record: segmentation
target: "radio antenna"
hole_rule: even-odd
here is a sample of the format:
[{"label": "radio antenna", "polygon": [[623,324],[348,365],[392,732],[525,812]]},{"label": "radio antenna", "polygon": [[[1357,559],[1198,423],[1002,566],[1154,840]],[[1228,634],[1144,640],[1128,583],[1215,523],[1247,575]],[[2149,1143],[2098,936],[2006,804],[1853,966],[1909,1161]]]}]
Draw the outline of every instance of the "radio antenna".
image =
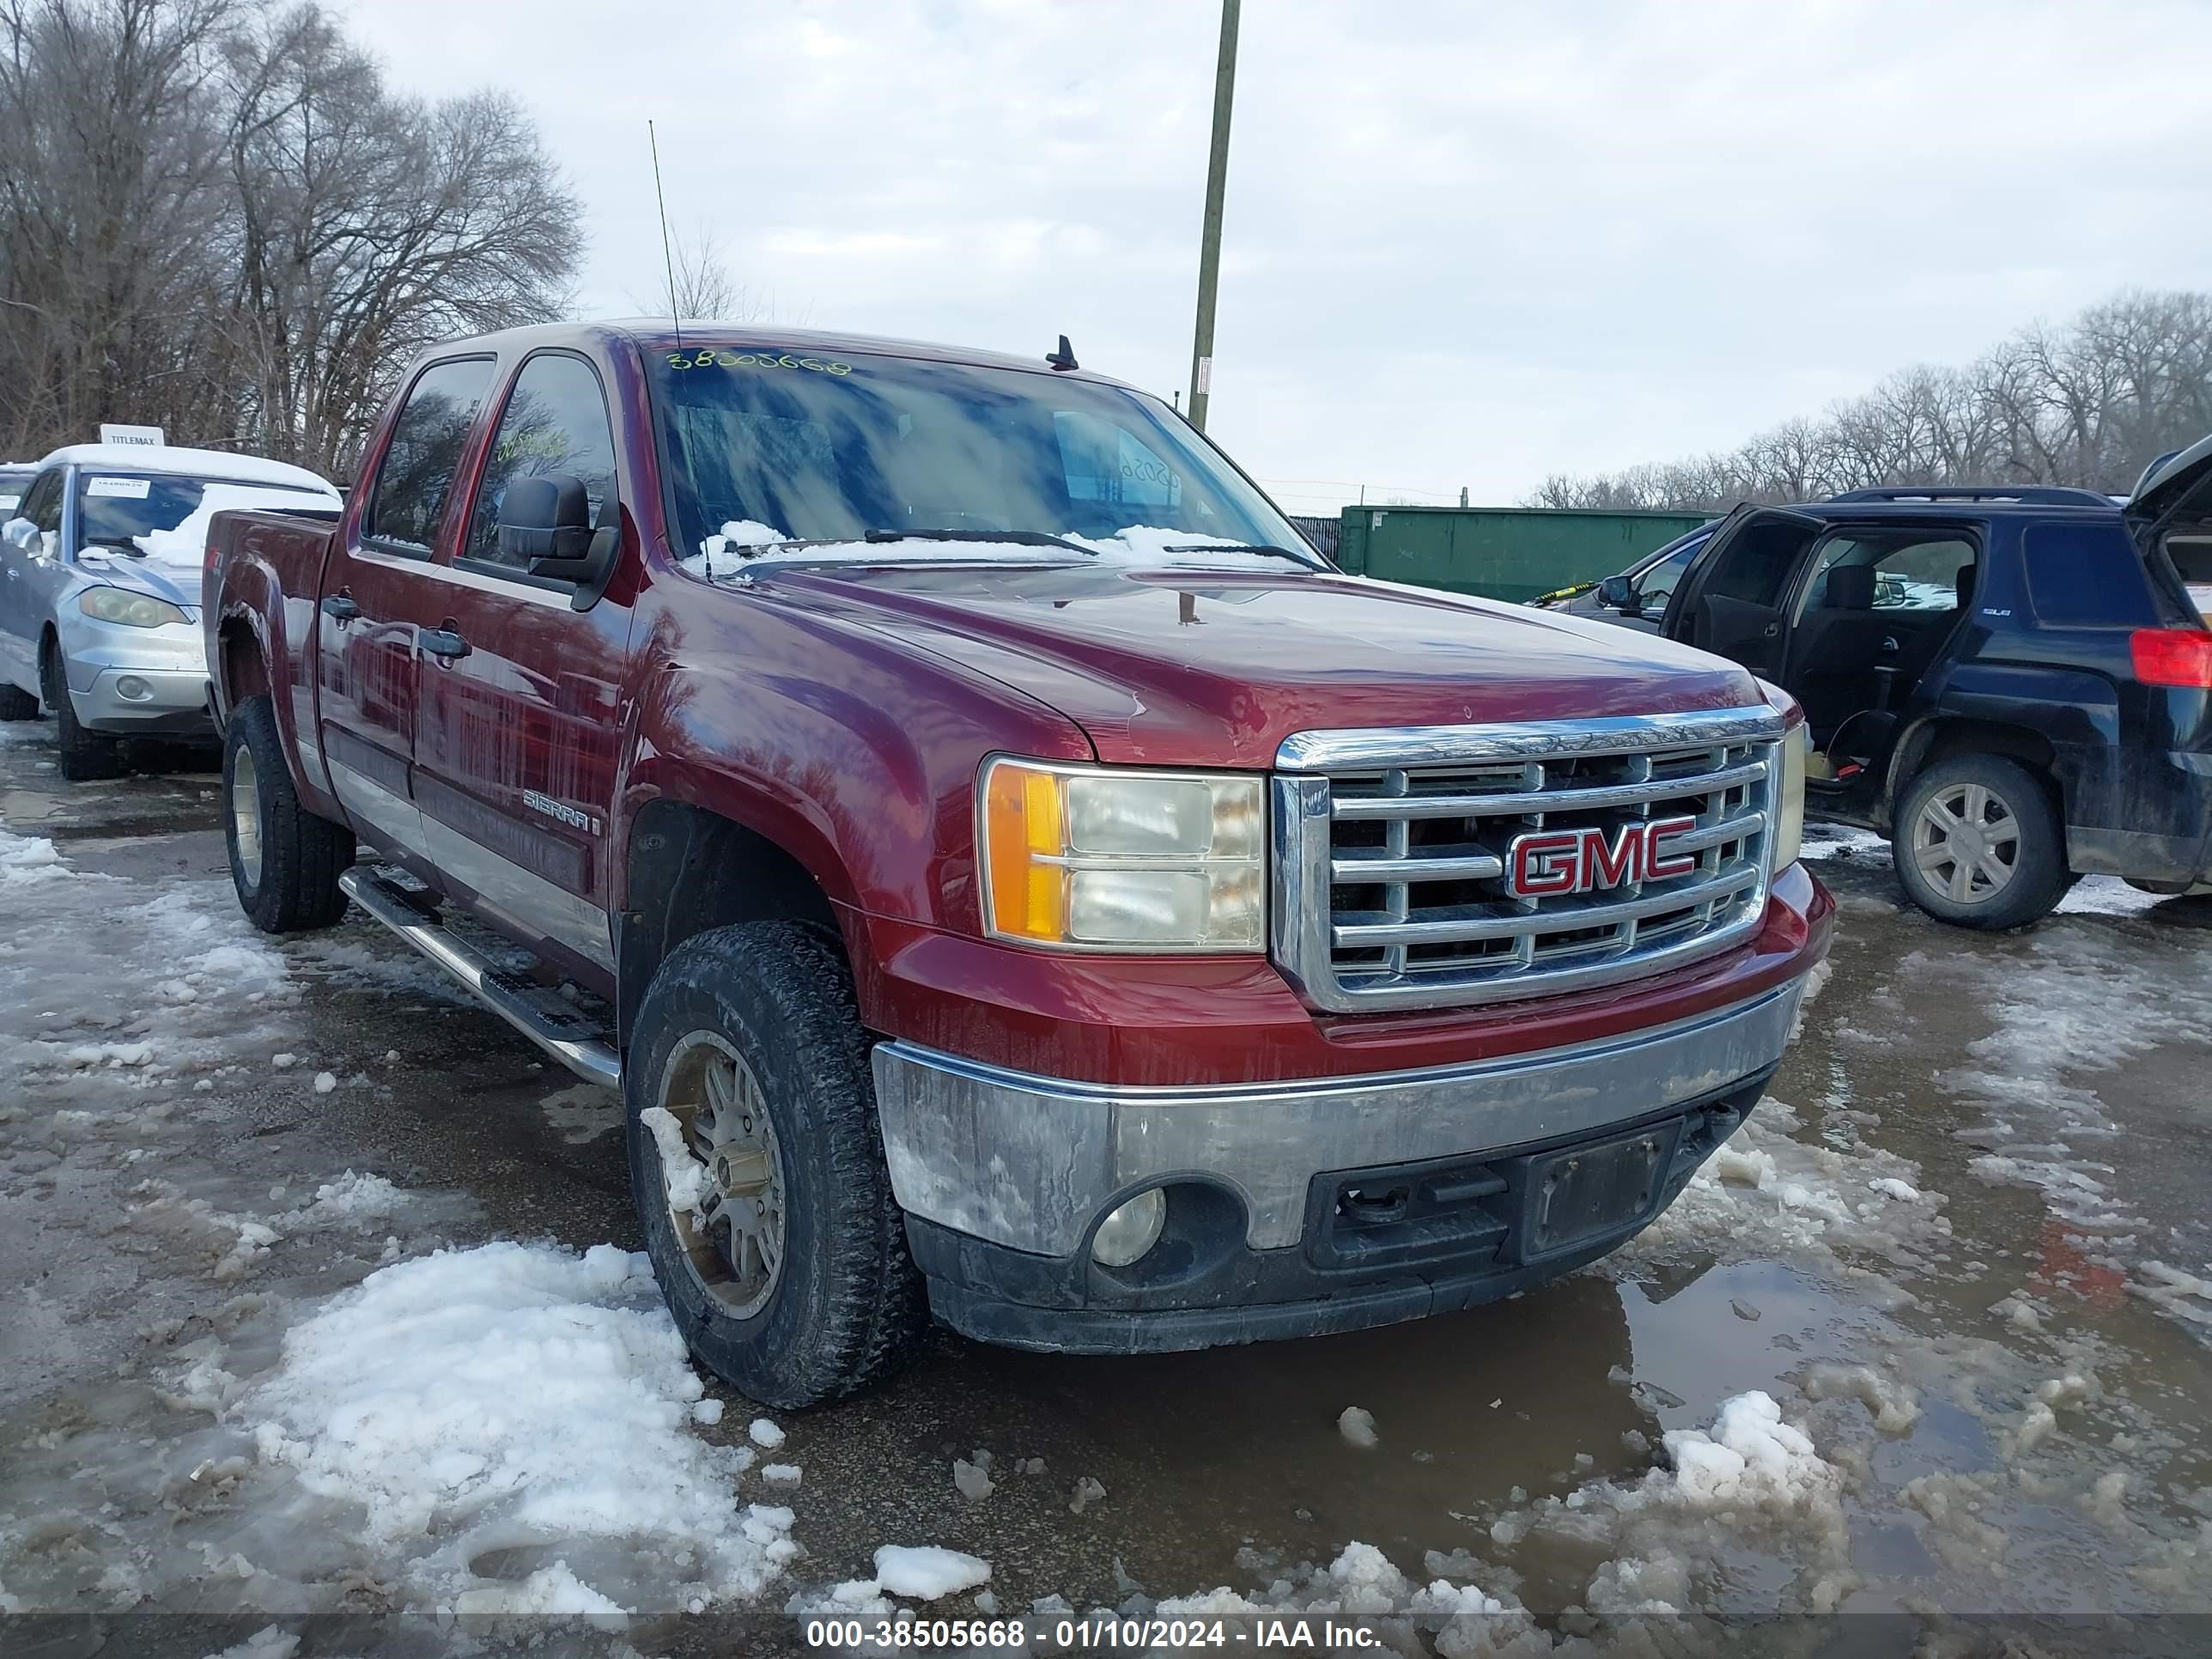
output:
[{"label": "radio antenna", "polygon": [[681,351],[681,325],[669,231],[659,161],[654,123],[648,118],[648,132],[664,246],[664,255],[668,283],[672,317],[674,323],[677,349]]}]

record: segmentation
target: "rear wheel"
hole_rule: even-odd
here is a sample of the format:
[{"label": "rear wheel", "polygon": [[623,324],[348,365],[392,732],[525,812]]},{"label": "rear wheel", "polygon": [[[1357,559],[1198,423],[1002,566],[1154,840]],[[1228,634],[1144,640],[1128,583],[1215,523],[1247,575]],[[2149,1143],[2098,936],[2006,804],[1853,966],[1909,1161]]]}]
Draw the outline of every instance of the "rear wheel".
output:
[{"label": "rear wheel", "polygon": [[713,930],[686,940],[664,962],[644,995],[624,1064],[627,1146],[635,1199],[649,1257],[678,1328],[701,1364],[759,1403],[787,1408],[847,1396],[890,1373],[915,1344],[926,1322],[926,1304],[885,1170],[864,1035],[845,969],[832,947],[804,924],[775,921]]},{"label": "rear wheel", "polygon": [[70,697],[58,646],[50,638],[41,653],[41,684],[45,702],[56,712],[58,768],[64,778],[73,782],[118,778],[125,773],[121,742],[112,736],[88,730],[78,722]]},{"label": "rear wheel", "polygon": [[41,709],[41,699],[11,684],[0,684],[0,720],[14,722],[29,720],[38,717]]},{"label": "rear wheel", "polygon": [[247,700],[233,711],[225,735],[222,780],[226,838],[234,884],[246,915],[261,932],[281,933],[327,927],[341,919],[349,902],[337,884],[339,874],[354,862],[355,843],[351,832],[308,811],[299,803],[286,763],[272,706],[264,696]]},{"label": "rear wheel", "polygon": [[1900,883],[1915,902],[1938,920],[1991,931],[2021,927],[2048,915],[2070,885],[2061,817],[2047,785],[2019,763],[1996,756],[1960,756],[1938,762],[1914,777],[1900,800],[1892,843]]}]

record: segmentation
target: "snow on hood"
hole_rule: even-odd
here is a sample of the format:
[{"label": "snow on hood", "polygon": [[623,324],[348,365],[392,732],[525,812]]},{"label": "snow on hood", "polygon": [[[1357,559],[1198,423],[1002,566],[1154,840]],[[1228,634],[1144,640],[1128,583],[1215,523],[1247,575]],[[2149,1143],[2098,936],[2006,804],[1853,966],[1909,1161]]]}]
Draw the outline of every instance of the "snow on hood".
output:
[{"label": "snow on hood", "polygon": [[[1006,543],[909,538],[890,542],[844,541],[793,544],[788,533],[757,521],[728,521],[701,544],[700,551],[680,561],[684,569],[711,580],[732,579],[747,568],[771,563],[811,562],[856,558],[876,563],[944,562],[1064,564],[1070,556],[1061,549]],[[1144,526],[1127,527],[1111,538],[1095,538],[1063,532],[1059,538],[1103,561],[1153,568],[1199,568],[1249,566],[1255,561],[1279,565],[1285,562],[1273,556],[1235,551],[1200,531]]]}]

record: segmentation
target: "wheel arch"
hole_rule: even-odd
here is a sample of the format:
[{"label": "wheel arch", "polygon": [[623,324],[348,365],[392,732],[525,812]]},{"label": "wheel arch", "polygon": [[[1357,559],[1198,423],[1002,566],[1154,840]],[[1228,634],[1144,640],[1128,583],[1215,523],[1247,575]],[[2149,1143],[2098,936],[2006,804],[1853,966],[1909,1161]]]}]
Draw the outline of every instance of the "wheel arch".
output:
[{"label": "wheel arch", "polygon": [[829,882],[774,836],[720,811],[679,797],[665,795],[645,802],[629,819],[624,845],[623,885],[617,917],[617,1041],[626,1046],[647,985],[666,957],[686,940],[708,930],[753,921],[785,919],[808,925],[849,961],[848,948]]},{"label": "wheel arch", "polygon": [[1967,716],[1936,716],[1919,722],[1900,738],[1894,751],[1884,791],[1881,813],[1889,829],[1894,833],[1896,809],[1916,776],[1932,764],[1963,755],[1997,755],[2018,762],[2030,770],[2046,788],[2064,822],[2068,793],[2062,778],[2056,749],[2048,738],[2027,726]]}]

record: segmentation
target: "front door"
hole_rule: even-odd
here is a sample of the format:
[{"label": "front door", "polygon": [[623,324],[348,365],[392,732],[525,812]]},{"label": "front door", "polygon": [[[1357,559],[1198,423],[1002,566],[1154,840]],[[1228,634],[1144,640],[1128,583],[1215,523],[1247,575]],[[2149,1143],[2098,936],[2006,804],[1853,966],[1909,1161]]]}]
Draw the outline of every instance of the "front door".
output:
[{"label": "front door", "polygon": [[451,561],[441,561],[440,635],[422,659],[415,760],[424,833],[448,890],[585,975],[611,973],[609,831],[621,723],[621,677],[628,643],[629,609],[617,595],[575,610],[574,584],[532,576],[524,562],[501,551],[495,520],[508,483],[525,477],[568,475],[583,482],[595,526],[623,524],[611,427],[599,376],[583,356],[554,349],[525,360],[505,402]]},{"label": "front door", "polygon": [[1667,636],[1736,661],[1763,678],[1778,679],[1785,659],[1788,632],[1784,609],[1792,576],[1826,525],[1814,517],[1782,509],[1740,507],[1726,520],[1677,586],[1667,607],[1661,629]]},{"label": "front door", "polygon": [[398,416],[355,533],[334,548],[324,576],[318,624],[319,736],[334,790],[357,831],[386,855],[421,869],[429,861],[414,788],[414,745],[417,712],[419,639],[443,619],[447,586],[434,575],[434,559],[452,512],[454,482],[476,415],[492,378],[495,360],[481,356],[433,364],[416,377]]}]

